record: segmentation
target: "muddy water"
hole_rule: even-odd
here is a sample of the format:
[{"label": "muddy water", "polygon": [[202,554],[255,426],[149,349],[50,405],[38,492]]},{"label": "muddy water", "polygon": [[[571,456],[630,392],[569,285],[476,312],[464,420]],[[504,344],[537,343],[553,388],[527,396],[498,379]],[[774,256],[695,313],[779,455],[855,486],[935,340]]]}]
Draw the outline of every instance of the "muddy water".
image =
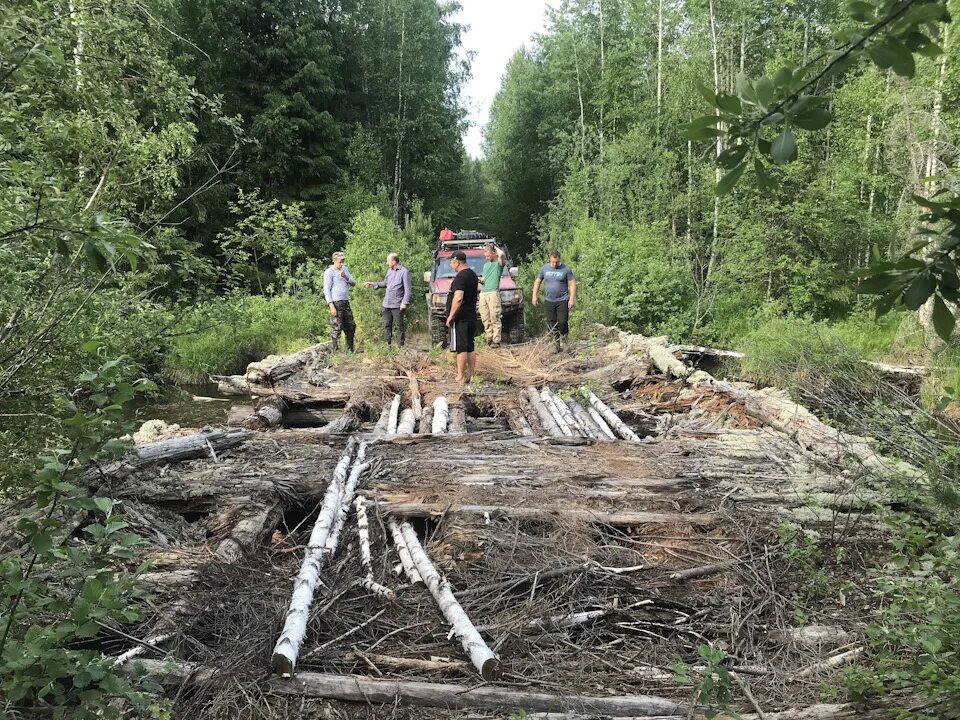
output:
[{"label": "muddy water", "polygon": [[159,394],[149,398],[143,398],[130,405],[128,418],[139,425],[148,420],[158,419],[170,424],[177,424],[183,427],[197,428],[209,425],[222,425],[226,423],[228,410],[234,406],[245,406],[253,409],[253,404],[248,398],[233,396],[226,396],[218,392],[216,385],[187,385],[163,388]]}]

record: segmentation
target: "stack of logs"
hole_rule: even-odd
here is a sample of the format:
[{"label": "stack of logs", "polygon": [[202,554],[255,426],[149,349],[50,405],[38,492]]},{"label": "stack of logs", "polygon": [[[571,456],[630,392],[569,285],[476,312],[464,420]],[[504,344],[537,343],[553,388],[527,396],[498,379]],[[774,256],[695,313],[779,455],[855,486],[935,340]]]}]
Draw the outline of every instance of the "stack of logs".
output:
[{"label": "stack of logs", "polygon": [[431,406],[421,410],[418,395],[410,408],[401,409],[402,396],[396,393],[391,404],[384,407],[375,429],[375,436],[411,435],[415,434],[428,435],[461,435],[466,433],[466,410],[461,406],[451,406],[446,398],[441,396],[436,398]]},{"label": "stack of logs", "polygon": [[[534,386],[527,387],[525,395],[521,395],[520,406],[529,408],[547,434],[553,437],[579,437],[592,439],[599,442],[613,442],[619,438],[634,443],[642,442],[639,436],[619,418],[615,412],[586,387],[580,387],[579,393],[586,403],[586,407],[572,395],[564,400],[546,385],[538,392]],[[533,434],[528,420],[514,417],[514,424],[522,434]]]}]

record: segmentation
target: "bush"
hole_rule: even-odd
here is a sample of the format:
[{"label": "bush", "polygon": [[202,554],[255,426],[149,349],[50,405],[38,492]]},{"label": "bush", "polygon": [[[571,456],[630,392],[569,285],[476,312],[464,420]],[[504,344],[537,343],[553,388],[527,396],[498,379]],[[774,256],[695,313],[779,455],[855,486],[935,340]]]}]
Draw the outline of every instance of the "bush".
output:
[{"label": "bush", "polygon": [[249,363],[269,355],[293,352],[318,342],[329,336],[329,313],[323,297],[310,294],[300,297],[282,295],[274,297],[251,296],[220,299],[201,304],[180,324],[164,359],[162,374],[165,378],[178,383],[204,383],[210,374],[241,374]]}]

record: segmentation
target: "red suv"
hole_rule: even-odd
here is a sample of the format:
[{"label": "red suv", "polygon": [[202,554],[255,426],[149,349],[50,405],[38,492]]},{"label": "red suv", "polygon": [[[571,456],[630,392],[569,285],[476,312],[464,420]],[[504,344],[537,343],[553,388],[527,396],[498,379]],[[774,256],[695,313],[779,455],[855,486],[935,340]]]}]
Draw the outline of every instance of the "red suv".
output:
[{"label": "red suv", "polygon": [[[448,339],[446,324],[446,302],[452,280],[455,274],[451,266],[451,255],[459,249],[466,255],[468,265],[480,277],[485,263],[484,248],[492,243],[504,250],[509,271],[502,276],[499,290],[502,308],[502,334],[505,342],[518,343],[524,340],[523,294],[514,281],[519,268],[513,267],[509,251],[502,242],[485,234],[472,231],[462,231],[453,234],[452,239],[441,239],[433,253],[433,270],[424,272],[424,280],[429,284],[429,291],[426,297],[429,314],[429,322],[432,344],[446,346]],[[477,313],[477,325],[482,334],[482,323]]]}]

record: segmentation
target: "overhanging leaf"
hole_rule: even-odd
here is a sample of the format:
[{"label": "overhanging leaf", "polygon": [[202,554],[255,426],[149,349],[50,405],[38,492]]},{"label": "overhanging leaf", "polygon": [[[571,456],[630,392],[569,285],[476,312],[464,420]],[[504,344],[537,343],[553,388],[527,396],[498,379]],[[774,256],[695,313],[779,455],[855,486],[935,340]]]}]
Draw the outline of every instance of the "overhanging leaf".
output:
[{"label": "overhanging leaf", "polygon": [[934,328],[938,336],[945,341],[949,340],[955,328],[956,320],[953,314],[939,294],[934,296],[934,302],[932,316]]},{"label": "overhanging leaf", "polygon": [[720,196],[728,194],[735,186],[744,172],[746,165],[743,163],[735,167],[729,172],[717,183],[716,194]]},{"label": "overhanging leaf", "polygon": [[775,164],[781,165],[789,163],[796,158],[796,139],[791,129],[787,126],[773,141],[771,147],[771,156]]}]

